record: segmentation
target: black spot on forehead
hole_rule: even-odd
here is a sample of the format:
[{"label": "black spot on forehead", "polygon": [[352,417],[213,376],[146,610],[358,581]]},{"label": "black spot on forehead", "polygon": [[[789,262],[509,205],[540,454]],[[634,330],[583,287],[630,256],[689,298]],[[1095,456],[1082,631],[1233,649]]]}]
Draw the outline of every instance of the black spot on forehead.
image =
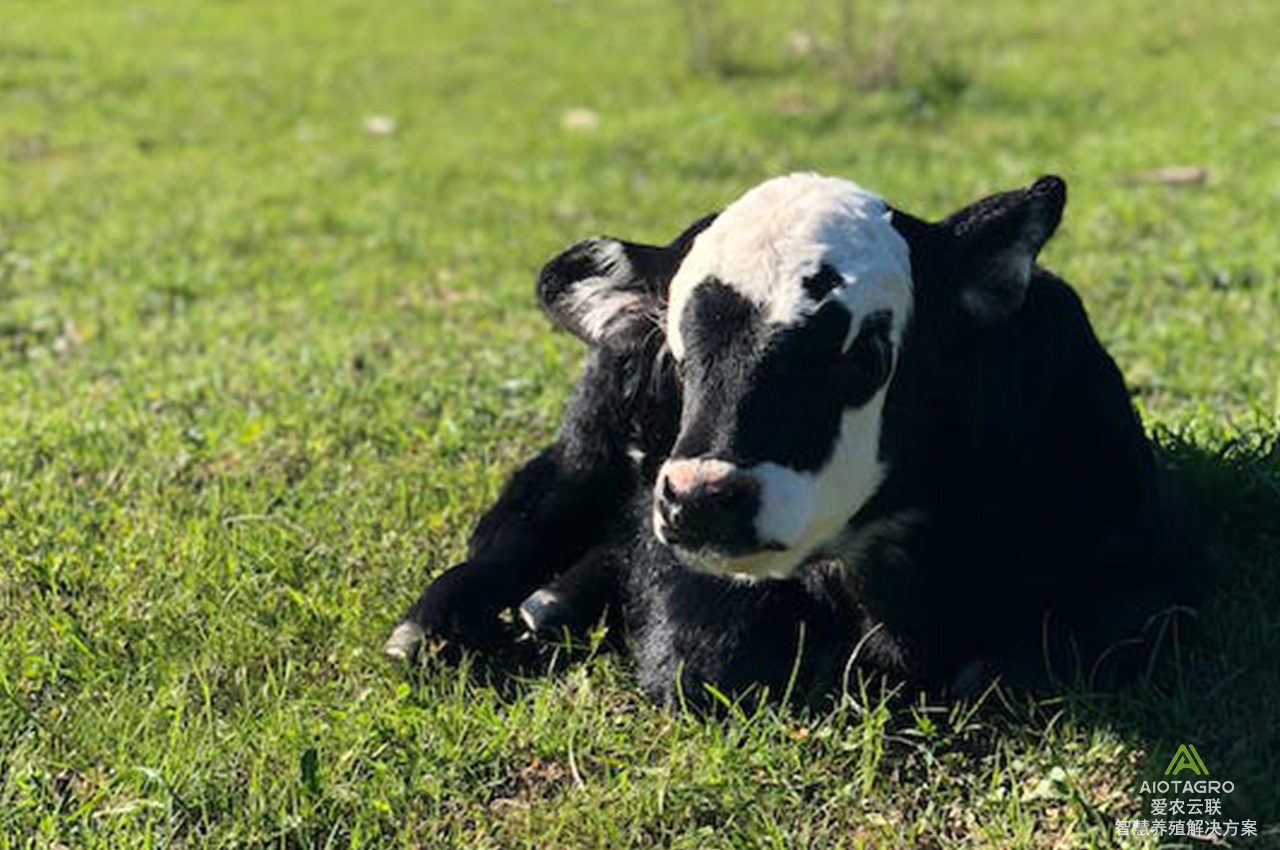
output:
[{"label": "black spot on forehead", "polygon": [[823,263],[815,274],[805,277],[802,281],[802,286],[811,299],[815,301],[820,301],[829,293],[843,282],[843,278],[831,265]]},{"label": "black spot on forehead", "polygon": [[681,332],[687,346],[693,354],[723,353],[754,337],[754,332],[762,320],[759,308],[739,292],[716,277],[710,275],[695,287],[681,317]]}]

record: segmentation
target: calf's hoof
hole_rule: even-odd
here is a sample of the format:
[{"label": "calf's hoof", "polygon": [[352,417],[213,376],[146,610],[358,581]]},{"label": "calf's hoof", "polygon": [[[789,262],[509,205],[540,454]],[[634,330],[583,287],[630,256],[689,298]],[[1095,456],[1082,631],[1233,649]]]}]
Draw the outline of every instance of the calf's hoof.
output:
[{"label": "calf's hoof", "polygon": [[489,651],[502,643],[506,633],[491,594],[470,565],[465,563],[447,571],[430,584],[393,630],[384,646],[384,653],[394,659],[408,661],[416,659],[427,647]]},{"label": "calf's hoof", "polygon": [[393,630],[384,645],[383,651],[388,657],[401,662],[411,662],[416,659],[419,651],[424,643],[426,635],[421,626],[410,620],[403,620]]},{"label": "calf's hoof", "polygon": [[577,632],[579,624],[575,622],[574,611],[560,593],[544,587],[534,592],[521,603],[518,610],[519,617],[528,632],[540,638],[551,639],[562,637],[565,630]]}]

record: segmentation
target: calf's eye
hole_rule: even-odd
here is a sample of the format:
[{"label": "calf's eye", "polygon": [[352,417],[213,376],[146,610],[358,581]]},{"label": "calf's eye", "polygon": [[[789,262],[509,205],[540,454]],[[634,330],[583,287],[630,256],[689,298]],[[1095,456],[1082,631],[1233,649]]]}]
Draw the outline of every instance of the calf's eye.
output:
[{"label": "calf's eye", "polygon": [[864,319],[856,337],[841,357],[837,368],[837,383],[844,395],[846,406],[855,407],[865,404],[888,380],[892,365],[892,347],[890,332],[892,318],[890,313],[881,311],[871,314]]},{"label": "calf's eye", "polygon": [[846,308],[836,303],[828,303],[819,309],[812,317],[802,331],[804,343],[817,356],[830,356],[842,354],[845,343],[848,338],[852,317]]}]

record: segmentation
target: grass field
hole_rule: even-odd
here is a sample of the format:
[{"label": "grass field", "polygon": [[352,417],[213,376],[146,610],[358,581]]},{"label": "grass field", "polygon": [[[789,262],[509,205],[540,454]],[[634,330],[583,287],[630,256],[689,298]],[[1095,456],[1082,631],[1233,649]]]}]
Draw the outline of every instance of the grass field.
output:
[{"label": "grass field", "polygon": [[[1259,822],[1258,847],[1280,846],[1280,92],[1280,5],[1271,0],[1080,0],[1076,4],[784,2],[226,0],[5,0],[0,7],[0,847],[688,847],[1006,848],[1157,847],[1154,837],[1113,838],[1113,821],[1144,816],[1139,782],[1161,776],[1178,743],[1193,743],[1215,777],[1234,781],[1223,815]],[[462,669],[410,675],[380,657],[381,640],[426,579],[462,557],[467,530],[510,470],[551,434],[582,350],[540,318],[531,291],[537,266],[572,241],[599,233],[660,242],[764,177],[796,168],[851,176],[913,212],[937,216],[990,191],[1058,171],[1072,185],[1066,224],[1042,259],[1074,282],[1203,514],[1219,591],[1158,682],[1113,699],[988,697],[984,705],[894,705],[854,692],[828,714],[749,707],[726,719],[701,719],[648,706],[621,658],[602,654],[541,680],[486,684]],[[1203,181],[1152,180],[1149,171],[1177,165],[1205,168]]]}]

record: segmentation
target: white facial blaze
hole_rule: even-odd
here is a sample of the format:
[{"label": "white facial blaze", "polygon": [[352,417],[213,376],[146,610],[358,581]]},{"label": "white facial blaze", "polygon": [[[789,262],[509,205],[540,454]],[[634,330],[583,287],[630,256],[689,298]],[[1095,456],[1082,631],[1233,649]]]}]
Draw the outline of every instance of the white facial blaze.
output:
[{"label": "white facial blaze", "polygon": [[839,437],[831,460],[818,472],[801,472],[773,463],[760,464],[746,470],[761,484],[760,506],[754,522],[759,540],[786,546],[785,550],[765,550],[742,557],[712,557],[696,552],[690,558],[692,565],[708,571],[748,578],[784,578],[790,576],[807,557],[837,538],[851,517],[876,491],[888,471],[878,457],[879,427],[885,392],[884,388],[863,407],[843,413]]},{"label": "white facial blaze", "polygon": [[[853,317],[844,347],[848,349],[867,315],[884,310],[892,314],[890,336],[895,358],[912,305],[909,246],[890,223],[890,213],[884,201],[847,181],[810,174],[797,174],[766,181],[729,206],[696,241],[671,282],[666,320],[669,346],[677,360],[686,352],[680,324],[686,306],[701,281],[714,277],[760,307],[768,328],[776,330],[803,322],[818,306],[802,285],[825,264],[833,268],[843,281],[822,300],[840,301]],[[741,577],[787,577],[810,555],[836,539],[850,519],[876,492],[888,472],[879,457],[880,432],[887,382],[864,406],[844,411],[835,445],[826,463],[817,471],[799,471],[774,463],[762,463],[748,470],[760,484],[760,506],[754,524],[761,542],[783,545],[783,550],[766,550],[740,557],[718,557],[700,553],[682,553],[696,568]]]}]

